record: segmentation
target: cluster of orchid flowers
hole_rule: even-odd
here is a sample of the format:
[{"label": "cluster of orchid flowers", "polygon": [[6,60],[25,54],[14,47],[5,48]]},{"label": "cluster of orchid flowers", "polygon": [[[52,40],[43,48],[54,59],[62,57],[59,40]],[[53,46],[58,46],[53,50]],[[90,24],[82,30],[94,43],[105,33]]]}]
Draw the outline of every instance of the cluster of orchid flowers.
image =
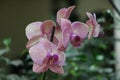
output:
[{"label": "cluster of orchid flowers", "polygon": [[72,11],[75,7],[76,6],[71,6],[67,8],[64,8],[60,9],[57,13],[56,24],[54,21],[50,20],[46,20],[42,22],[40,21],[31,23],[26,27],[25,32],[26,30],[26,35],[28,39],[27,45],[25,46],[29,49],[29,53],[34,63],[33,64],[33,71],[37,73],[39,73],[47,71],[49,69],[54,72],[56,73],[63,74],[64,72],[62,65],[63,66],[65,62],[65,58],[66,56],[64,52],[66,49],[69,43],[70,42],[73,46],[74,47],[79,47],[87,36],[89,40],[92,37],[98,37],[100,28],[100,26],[97,22],[96,19],[96,15],[94,14],[92,15],[91,13],[87,12],[87,15],[89,19],[85,23],[78,21],[72,22],[68,19]]}]

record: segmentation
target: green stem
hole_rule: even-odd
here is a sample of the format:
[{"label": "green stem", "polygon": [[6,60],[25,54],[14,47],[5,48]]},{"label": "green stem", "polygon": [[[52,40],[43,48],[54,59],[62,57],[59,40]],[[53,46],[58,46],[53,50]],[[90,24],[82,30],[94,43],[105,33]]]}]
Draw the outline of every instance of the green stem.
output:
[{"label": "green stem", "polygon": [[41,80],[45,80],[46,76],[46,72],[42,73],[42,75],[40,79]]}]

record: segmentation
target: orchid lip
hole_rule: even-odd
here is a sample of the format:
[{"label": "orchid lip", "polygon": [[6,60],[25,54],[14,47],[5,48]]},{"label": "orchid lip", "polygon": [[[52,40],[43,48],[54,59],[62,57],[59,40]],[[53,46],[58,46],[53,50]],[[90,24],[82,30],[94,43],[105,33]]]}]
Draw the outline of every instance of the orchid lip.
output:
[{"label": "orchid lip", "polygon": [[48,53],[47,57],[49,61],[50,66],[51,65],[59,63],[58,62],[58,58],[59,58],[57,54],[53,54],[52,52],[52,54]]},{"label": "orchid lip", "polygon": [[75,39],[77,41],[79,41],[81,39],[80,36],[77,35],[73,33],[70,34],[70,39],[71,41]]},{"label": "orchid lip", "polygon": [[58,55],[54,54],[56,55],[53,55],[54,60],[57,61],[58,61]]},{"label": "orchid lip", "polygon": [[75,36],[75,40],[78,41],[80,40],[80,37],[79,36]]},{"label": "orchid lip", "polygon": [[82,41],[80,37],[81,36],[79,36],[75,34],[71,34],[70,36],[71,44],[75,47],[79,47],[80,46]]}]

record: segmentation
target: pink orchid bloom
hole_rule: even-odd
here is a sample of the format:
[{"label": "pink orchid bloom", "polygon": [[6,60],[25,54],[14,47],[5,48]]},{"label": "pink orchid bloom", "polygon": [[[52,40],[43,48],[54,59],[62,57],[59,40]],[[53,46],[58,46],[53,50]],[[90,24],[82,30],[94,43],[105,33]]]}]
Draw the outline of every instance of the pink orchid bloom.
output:
[{"label": "pink orchid bloom", "polygon": [[[52,20],[47,20],[43,22],[35,22],[31,23],[26,27],[25,32],[26,30],[26,35],[29,41],[28,42],[26,46],[28,48],[29,48],[35,44],[38,43],[40,38],[44,36],[44,38],[49,39],[50,39],[51,33],[53,26],[57,26],[56,25]],[[56,41],[56,40],[57,39],[53,40]]]},{"label": "pink orchid bloom", "polygon": [[94,37],[98,37],[99,35],[100,29],[100,25],[97,23],[96,18],[96,14],[94,12],[93,16],[91,13],[87,12],[87,17],[88,15],[89,20],[86,21],[86,23],[88,26],[89,31],[88,38],[89,39],[93,36]]},{"label": "pink orchid bloom", "polygon": [[76,47],[80,46],[84,39],[87,35],[88,34],[88,30],[87,25],[81,22],[76,21],[72,23],[67,19],[62,18],[61,21],[62,36],[62,38],[61,42],[64,46],[65,47],[68,45],[69,41],[70,41],[73,46]]},{"label": "pink orchid bloom", "polygon": [[[28,48],[29,48],[35,44],[39,42],[39,40],[41,37],[41,36],[49,40],[50,40],[51,33],[53,26],[57,26],[56,25],[52,20],[47,20],[43,22],[34,22],[30,24],[26,27],[26,35],[29,40],[26,46]],[[67,9],[68,8],[63,8],[58,11],[57,14],[57,21],[60,25],[61,18],[69,18],[70,15],[75,6],[71,6]],[[56,37],[59,35],[55,35],[53,42],[56,44],[61,44],[62,46],[61,41],[61,39],[59,42],[59,38]]]},{"label": "pink orchid bloom", "polygon": [[67,8],[64,8],[60,9],[57,13],[57,20],[58,24],[61,24],[61,19],[63,18],[68,19],[72,11],[75,7],[76,6],[71,6]]},{"label": "pink orchid bloom", "polygon": [[52,71],[56,73],[63,74],[64,72],[63,68],[61,67],[64,65],[65,59],[65,55],[63,51],[59,51],[57,50],[57,46],[55,45],[51,42],[44,38],[42,38],[40,39],[38,44],[36,44],[29,49],[29,52],[32,59],[34,63],[33,66],[33,71],[37,73],[39,73],[47,71],[49,69]]}]

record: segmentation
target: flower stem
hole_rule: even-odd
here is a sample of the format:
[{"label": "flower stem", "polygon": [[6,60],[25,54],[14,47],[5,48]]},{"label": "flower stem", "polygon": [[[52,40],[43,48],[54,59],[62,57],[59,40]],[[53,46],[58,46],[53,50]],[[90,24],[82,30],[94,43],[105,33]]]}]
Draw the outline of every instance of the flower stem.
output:
[{"label": "flower stem", "polygon": [[40,79],[41,80],[45,80],[46,76],[46,72],[42,73],[42,75]]},{"label": "flower stem", "polygon": [[55,26],[53,26],[52,33],[50,39],[51,42],[53,42],[55,30]]}]

